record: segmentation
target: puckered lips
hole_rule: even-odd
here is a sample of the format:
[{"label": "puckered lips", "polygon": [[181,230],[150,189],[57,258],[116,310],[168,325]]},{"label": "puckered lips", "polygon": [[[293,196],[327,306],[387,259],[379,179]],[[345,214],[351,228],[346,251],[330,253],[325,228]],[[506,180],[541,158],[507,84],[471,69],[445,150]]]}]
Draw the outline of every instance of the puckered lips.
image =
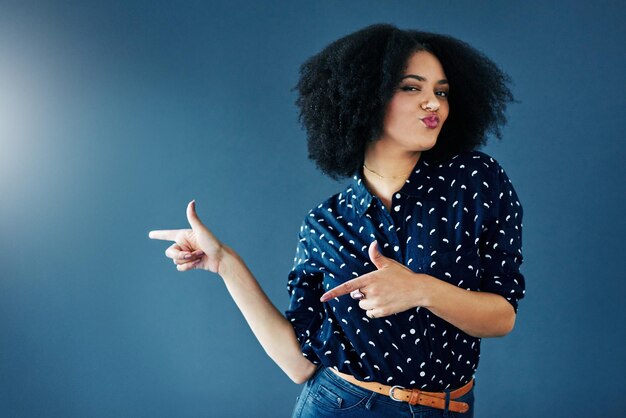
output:
[{"label": "puckered lips", "polygon": [[421,118],[421,120],[427,128],[434,129],[439,125],[439,120],[438,116],[434,115],[430,115],[423,118]]}]

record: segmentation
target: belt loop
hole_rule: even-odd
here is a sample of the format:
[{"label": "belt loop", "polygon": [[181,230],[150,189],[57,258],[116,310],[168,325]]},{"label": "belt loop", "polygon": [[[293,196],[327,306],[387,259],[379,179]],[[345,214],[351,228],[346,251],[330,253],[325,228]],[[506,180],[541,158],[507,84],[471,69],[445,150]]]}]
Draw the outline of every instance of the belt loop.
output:
[{"label": "belt loop", "polygon": [[375,400],[375,398],[379,395],[375,392],[372,392],[366,404],[365,405],[365,409],[370,410]]},{"label": "belt loop", "polygon": [[445,406],[443,415],[445,418],[449,417],[449,413],[450,397],[450,391],[449,389],[445,389]]}]

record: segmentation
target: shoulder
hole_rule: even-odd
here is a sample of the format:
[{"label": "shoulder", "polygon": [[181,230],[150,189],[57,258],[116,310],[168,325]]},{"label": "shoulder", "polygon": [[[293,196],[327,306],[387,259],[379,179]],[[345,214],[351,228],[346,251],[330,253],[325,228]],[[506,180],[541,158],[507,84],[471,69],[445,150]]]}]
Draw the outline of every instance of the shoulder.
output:
[{"label": "shoulder", "polygon": [[309,210],[303,220],[301,229],[309,229],[318,227],[320,223],[331,222],[344,216],[346,211],[353,209],[354,192],[351,183],[344,190],[329,197],[314,207]]},{"label": "shoulder", "polygon": [[472,151],[458,155],[456,160],[459,168],[464,164],[467,169],[462,174],[468,185],[468,189],[478,192],[493,204],[496,202],[506,202],[513,207],[517,207],[521,213],[521,205],[515,189],[509,177],[499,162],[491,156],[483,152],[477,151]]},{"label": "shoulder", "polygon": [[445,160],[432,164],[440,168],[447,167],[459,169],[462,168],[477,170],[482,173],[485,173],[497,171],[501,168],[499,163],[491,156],[481,151],[473,150],[475,151],[469,151],[456,154]]},{"label": "shoulder", "polygon": [[472,200],[476,199],[491,207],[503,189],[510,183],[498,161],[490,155],[481,151],[468,151],[456,154],[443,160],[428,163],[426,179],[429,192],[449,198],[460,199],[469,196]]},{"label": "shoulder", "polygon": [[459,180],[465,180],[471,183],[481,183],[485,182],[490,184],[498,181],[498,177],[504,172],[500,164],[496,159],[484,152],[475,150],[459,153],[454,155],[445,160],[436,162],[429,162],[432,171],[441,175],[448,175]]}]

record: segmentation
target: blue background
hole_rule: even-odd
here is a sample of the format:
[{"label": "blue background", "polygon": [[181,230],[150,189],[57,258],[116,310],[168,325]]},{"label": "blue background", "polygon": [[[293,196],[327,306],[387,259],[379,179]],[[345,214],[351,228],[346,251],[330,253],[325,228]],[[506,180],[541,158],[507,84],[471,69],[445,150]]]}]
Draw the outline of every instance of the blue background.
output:
[{"label": "blue background", "polygon": [[221,239],[238,250],[281,311],[287,306],[286,280],[295,250],[299,225],[309,209],[344,186],[322,176],[306,158],[305,134],[298,125],[294,91],[300,63],[333,40],[369,24],[381,22],[451,34],[483,50],[512,76],[518,104],[511,105],[503,140],[483,148],[504,166],[524,206],[524,247],[527,296],[521,303],[515,331],[504,339],[484,339],[476,396],[477,417],[618,416],[623,412],[625,384],[624,221],[625,40],[624,3],[616,1],[438,1],[308,1],[255,2],[232,0],[177,3],[146,1],[0,2],[0,415],[12,417],[287,417],[300,391],[262,351],[218,277],[207,272],[178,273],[163,253],[167,244],[147,239],[149,229],[186,228],[185,203],[196,198],[200,217]]}]

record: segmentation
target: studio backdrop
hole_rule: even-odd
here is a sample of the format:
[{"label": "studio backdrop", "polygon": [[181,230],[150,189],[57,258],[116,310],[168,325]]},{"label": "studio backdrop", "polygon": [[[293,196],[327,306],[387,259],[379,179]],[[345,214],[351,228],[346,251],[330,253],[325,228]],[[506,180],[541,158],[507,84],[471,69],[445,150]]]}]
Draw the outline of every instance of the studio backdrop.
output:
[{"label": "studio backdrop", "polygon": [[503,138],[482,148],[505,168],[524,207],[523,254],[528,296],[521,301],[515,330],[503,339],[483,339],[481,362],[476,375],[476,417],[535,417],[620,416],[624,405],[624,272],[624,170],[625,94],[623,3],[614,1],[442,1],[214,1],[161,2],[131,1],[0,1],[0,417],[289,417],[299,390],[264,353],[217,276],[207,272],[179,273],[164,253],[167,243],[148,240],[148,230],[187,227],[185,204],[195,198],[200,217],[215,234],[241,254],[275,305],[283,311],[288,306],[287,276],[291,268],[301,222],[309,209],[346,186],[323,176],[307,158],[306,142],[294,102],[299,65],[333,40],[368,25],[381,22],[453,35],[483,51],[511,75],[516,102],[510,106]]}]

